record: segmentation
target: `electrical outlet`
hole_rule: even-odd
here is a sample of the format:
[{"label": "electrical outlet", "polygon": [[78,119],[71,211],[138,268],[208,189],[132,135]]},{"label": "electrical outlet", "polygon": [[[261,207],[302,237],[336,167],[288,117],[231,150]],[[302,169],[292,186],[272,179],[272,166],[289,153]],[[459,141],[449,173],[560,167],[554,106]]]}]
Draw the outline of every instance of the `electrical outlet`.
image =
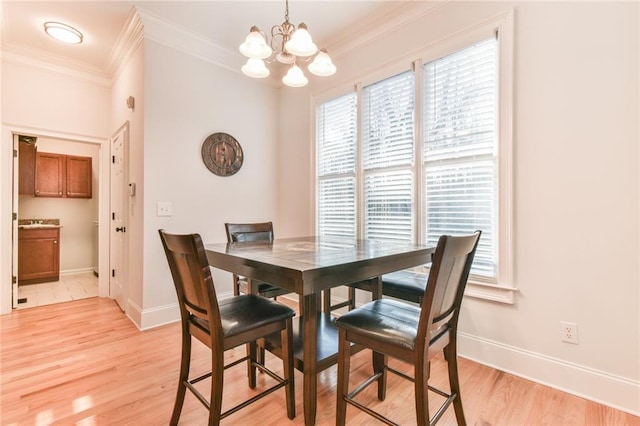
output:
[{"label": "electrical outlet", "polygon": [[172,203],[170,202],[158,202],[157,205],[157,215],[158,217],[163,216],[172,216]]},{"label": "electrical outlet", "polygon": [[561,321],[561,341],[578,345],[578,328],[576,323]]}]

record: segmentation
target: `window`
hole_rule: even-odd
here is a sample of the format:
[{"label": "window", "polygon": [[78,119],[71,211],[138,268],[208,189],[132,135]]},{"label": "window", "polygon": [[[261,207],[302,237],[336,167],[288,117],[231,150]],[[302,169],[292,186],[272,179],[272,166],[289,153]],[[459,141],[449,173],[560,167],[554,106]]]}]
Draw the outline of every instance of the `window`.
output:
[{"label": "window", "polygon": [[362,103],[362,163],[364,187],[363,194],[364,237],[374,239],[395,239],[409,241],[413,241],[413,225],[412,202],[414,198],[413,180],[414,176],[414,84],[415,80],[413,72],[405,72],[363,88]]},{"label": "window", "polygon": [[[483,232],[476,255],[467,294],[512,303],[510,255],[511,178],[510,91],[511,57],[506,57],[511,41],[498,37],[499,25],[483,37],[477,36],[444,55],[426,60],[417,59],[404,71],[366,85],[358,84],[352,92],[317,104],[316,113],[316,172],[317,233],[323,235],[410,241],[434,245],[441,234],[468,233],[480,228]],[[510,15],[503,23],[509,35],[511,20]]]},{"label": "window", "polygon": [[356,161],[357,123],[356,95],[352,93],[324,103],[317,107],[317,140],[322,142],[318,147],[317,182],[317,227],[320,235],[330,235],[346,237],[356,237]]},{"label": "window", "polygon": [[459,51],[423,65],[423,110],[424,136],[423,174],[425,178],[424,193],[426,204],[426,243],[435,245],[440,235],[467,233],[476,229],[483,231],[471,272],[495,282],[497,257],[494,241],[497,212],[496,182],[497,176],[497,40],[493,37]]}]

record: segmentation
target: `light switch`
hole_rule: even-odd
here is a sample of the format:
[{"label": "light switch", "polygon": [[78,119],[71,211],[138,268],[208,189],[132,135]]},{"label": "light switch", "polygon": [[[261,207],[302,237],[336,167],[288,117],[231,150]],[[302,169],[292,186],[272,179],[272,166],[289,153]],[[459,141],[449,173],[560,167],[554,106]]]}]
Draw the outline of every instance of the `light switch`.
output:
[{"label": "light switch", "polygon": [[157,205],[157,216],[172,216],[172,203],[170,202],[158,202]]}]

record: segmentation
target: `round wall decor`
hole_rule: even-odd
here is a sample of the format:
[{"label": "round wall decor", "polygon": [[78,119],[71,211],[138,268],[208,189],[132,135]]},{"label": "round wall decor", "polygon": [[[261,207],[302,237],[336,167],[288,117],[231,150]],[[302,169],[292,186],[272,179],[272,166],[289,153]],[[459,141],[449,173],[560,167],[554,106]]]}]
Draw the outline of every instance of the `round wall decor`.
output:
[{"label": "round wall decor", "polygon": [[214,133],[207,137],[203,143],[201,151],[203,161],[206,167],[213,173],[219,176],[230,176],[234,174],[241,168],[243,161],[243,152],[241,147],[237,140],[229,134],[223,133]]}]

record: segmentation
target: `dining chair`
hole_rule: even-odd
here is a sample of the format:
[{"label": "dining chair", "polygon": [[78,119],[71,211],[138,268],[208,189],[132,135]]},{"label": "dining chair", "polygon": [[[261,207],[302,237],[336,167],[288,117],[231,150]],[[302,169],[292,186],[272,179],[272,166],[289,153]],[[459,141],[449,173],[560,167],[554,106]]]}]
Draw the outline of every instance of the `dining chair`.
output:
[{"label": "dining chair", "polygon": [[[392,299],[377,299],[342,315],[336,321],[339,331],[336,425],[345,425],[347,403],[367,413],[386,424],[395,424],[389,419],[355,400],[356,396],[374,381],[378,383],[377,397],[381,401],[385,400],[387,371],[414,382],[416,423],[420,425],[435,424],[445,412],[449,405],[453,404],[458,425],[466,424],[463,411],[458,374],[456,341],[459,312],[465,288],[481,232],[477,231],[467,236],[441,236],[438,242],[420,306]],[[369,348],[374,352],[373,375],[349,393],[350,346],[351,342]],[[448,368],[450,394],[427,384],[430,374],[430,360],[442,349]],[[396,358],[413,365],[414,373],[411,377],[388,366],[387,357]],[[446,399],[430,420],[429,412],[428,389]]]},{"label": "dining chair", "polygon": [[[381,276],[382,284],[382,295],[415,303],[420,304],[426,288],[426,274],[413,271],[414,270],[402,270],[386,274]],[[323,307],[323,312],[328,313],[345,307],[350,311],[356,307],[356,290],[362,290],[372,292],[372,279],[347,285],[347,299],[331,305],[331,290],[324,290]]]},{"label": "dining chair", "polygon": [[[426,281],[427,274],[414,271],[415,270],[401,270],[381,275],[381,285],[382,295],[420,304],[426,287]],[[362,290],[372,292],[375,284],[374,278],[347,285],[347,299],[331,305],[331,290],[324,290],[323,310],[326,314],[347,306],[349,311],[356,307],[356,290]]]},{"label": "dining chair", "polygon": [[[225,223],[225,228],[228,242],[241,243],[245,242],[266,241],[274,241],[274,231],[272,222],[262,222],[260,223]],[[292,291],[268,283],[258,282],[258,294],[264,297],[275,298],[278,296],[290,293]],[[233,290],[235,295],[248,292],[248,283],[246,278],[233,273]]]},{"label": "dining chair", "polygon": [[[210,269],[201,237],[197,234],[171,234],[159,229],[160,236],[177,293],[182,325],[182,351],[178,387],[170,425],[176,425],[179,420],[187,388],[209,410],[208,425],[218,425],[222,419],[280,388],[285,387],[287,417],[292,420],[295,416],[294,383],[292,341],[292,317],[296,314],[292,309],[273,300],[255,295],[241,295],[218,302]],[[278,383],[222,413],[224,370],[247,361],[250,388],[256,388],[256,368],[272,377]],[[283,378],[256,361],[256,340],[273,333],[279,333],[281,338],[280,356],[283,362]],[[211,351],[211,372],[189,379],[190,369],[192,337],[206,345]],[[224,366],[224,352],[247,343],[247,355]],[[211,376],[211,392],[208,400],[193,385]]]}]

